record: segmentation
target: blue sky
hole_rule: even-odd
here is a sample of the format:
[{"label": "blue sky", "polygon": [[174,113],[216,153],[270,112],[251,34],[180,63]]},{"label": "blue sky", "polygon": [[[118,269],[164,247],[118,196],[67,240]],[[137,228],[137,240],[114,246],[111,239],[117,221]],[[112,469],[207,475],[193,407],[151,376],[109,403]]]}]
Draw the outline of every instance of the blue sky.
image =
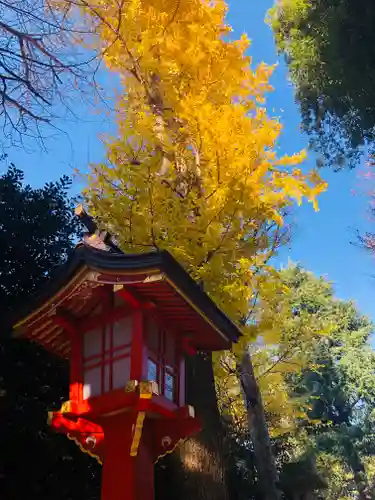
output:
[{"label": "blue sky", "polygon": [[[366,230],[371,228],[367,213],[367,198],[360,192],[355,197],[351,191],[357,190],[359,182],[359,171],[335,173],[323,169],[322,174],[329,184],[328,192],[322,195],[320,201],[320,211],[316,214],[309,203],[297,208],[294,213],[295,225],[293,237],[290,248],[284,248],[276,259],[279,264],[286,264],[289,259],[300,262],[313,272],[324,275],[333,282],[338,297],[355,300],[361,311],[375,319],[375,259],[350,243],[354,238],[354,229]],[[63,173],[71,174],[74,167],[84,170],[89,162],[101,161],[103,154],[103,149],[98,135],[109,130],[110,124],[109,119],[96,117],[83,103],[78,103],[75,110],[79,117],[70,121],[62,120],[56,122],[57,126],[65,132],[57,132],[54,137],[46,142],[47,151],[42,151],[36,146],[30,143],[26,151],[12,150],[8,152],[10,159],[26,172],[26,180],[35,186],[58,177]],[[236,37],[245,31],[253,42],[250,51],[254,64],[264,61],[269,64],[279,63],[271,81],[275,90],[269,97],[267,106],[270,114],[280,116],[284,129],[280,142],[283,151],[292,153],[305,147],[307,140],[300,134],[298,109],[294,103],[292,85],[288,80],[285,66],[282,61],[278,61],[270,28],[264,22],[265,12],[272,6],[273,0],[231,0],[229,4],[228,20],[233,27]],[[312,157],[307,163],[306,168],[315,164]]]}]

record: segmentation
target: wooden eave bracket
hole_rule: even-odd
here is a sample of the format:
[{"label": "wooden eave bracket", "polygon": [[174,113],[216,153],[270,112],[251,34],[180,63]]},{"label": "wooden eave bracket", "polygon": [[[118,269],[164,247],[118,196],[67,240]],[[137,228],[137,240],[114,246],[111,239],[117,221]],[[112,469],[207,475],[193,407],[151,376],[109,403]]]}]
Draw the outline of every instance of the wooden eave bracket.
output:
[{"label": "wooden eave bracket", "polygon": [[72,337],[76,334],[77,330],[77,321],[75,317],[71,313],[60,308],[57,308],[55,314],[51,318],[54,323],[60,326],[67,332],[70,337]]},{"label": "wooden eave bracket", "polygon": [[113,287],[113,291],[119,295],[127,305],[129,305],[134,309],[151,309],[155,308],[155,304],[150,301],[144,301],[133,291],[130,292],[123,284],[115,284]]}]

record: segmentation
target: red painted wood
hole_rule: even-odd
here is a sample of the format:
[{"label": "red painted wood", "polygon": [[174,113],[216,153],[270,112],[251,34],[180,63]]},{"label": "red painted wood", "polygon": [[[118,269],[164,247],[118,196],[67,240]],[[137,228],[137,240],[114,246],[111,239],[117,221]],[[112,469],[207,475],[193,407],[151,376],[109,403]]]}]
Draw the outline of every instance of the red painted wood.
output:
[{"label": "red painted wood", "polygon": [[82,400],[83,392],[83,381],[82,352],[83,346],[82,337],[77,333],[73,339],[72,337],[71,345],[70,368],[70,390],[69,399],[73,401],[78,401]]},{"label": "red painted wood", "polygon": [[93,289],[95,290],[94,291],[94,296],[98,298],[99,300],[108,302],[113,292],[113,287],[110,285],[104,285]]},{"label": "red painted wood", "polygon": [[73,325],[68,319],[60,315],[54,315],[56,316],[52,316],[52,321],[62,327],[66,332],[69,336],[70,338],[74,338],[78,329],[77,325]]},{"label": "red painted wood", "polygon": [[196,354],[198,352],[192,344],[192,339],[189,337],[184,337],[182,341],[183,348],[184,352],[190,356],[192,356]]},{"label": "red painted wood", "polygon": [[141,380],[142,376],[143,355],[144,335],[144,328],[143,313],[141,309],[138,309],[133,311],[133,324],[131,357],[130,380]]},{"label": "red painted wood", "polygon": [[[85,418],[97,422],[99,417],[117,413],[127,413],[137,408],[139,398],[135,392],[127,393],[123,390],[114,390],[104,395],[95,397],[79,402],[71,401],[71,412],[64,415],[70,418]],[[149,411],[168,419],[173,418],[174,412],[177,408],[176,404],[159,395],[153,395],[152,399],[149,403]]]},{"label": "red painted wood", "polygon": [[135,393],[126,393],[124,389],[120,389],[116,390],[113,390],[103,395],[90,398],[89,407],[90,405],[90,413],[94,415],[103,415],[114,412],[119,411],[123,411],[130,410],[135,404],[137,397]]},{"label": "red painted wood", "polygon": [[124,288],[122,288],[116,292],[124,301],[127,304],[133,309],[139,308],[141,304],[141,303],[128,289]]},{"label": "red painted wood", "polygon": [[171,452],[179,441],[187,437],[200,431],[202,427],[200,420],[194,417],[189,417],[187,407],[177,409],[174,413],[173,419],[169,420],[163,419],[158,419],[150,420],[149,424],[151,429],[150,436],[150,441],[152,445],[154,460],[168,452]]},{"label": "red painted wood", "polygon": [[150,443],[150,439],[147,435],[147,426],[144,430],[144,437],[141,441],[138,452],[135,475],[136,491],[136,500],[154,500],[155,496],[154,462],[152,452],[149,448]]},{"label": "red painted wood", "polygon": [[135,472],[135,461],[130,455],[130,451],[132,436],[131,430],[133,423],[133,419],[129,417],[128,419],[113,417],[104,427],[105,438],[104,451],[105,456],[102,471],[102,489],[101,500],[136,500],[136,496],[134,476]]},{"label": "red painted wood", "polygon": [[160,395],[158,396],[154,396],[149,406],[149,411],[158,414],[163,417],[168,419],[173,418],[174,412],[176,409],[176,404]]},{"label": "red painted wood", "polygon": [[110,413],[120,411],[127,411],[133,407],[136,403],[137,397],[135,393],[126,393],[123,388],[117,390],[113,390],[103,395],[90,398],[88,400],[78,401],[71,401],[71,412],[68,416],[74,416],[86,418],[93,418]]},{"label": "red painted wood", "polygon": [[63,328],[68,335],[70,339],[71,354],[70,355],[70,379],[69,396],[70,400],[79,400],[82,392],[82,366],[81,359],[82,345],[81,338],[75,324],[63,315],[58,314],[52,317],[52,321]]},{"label": "red painted wood", "polygon": [[[185,353],[195,354],[194,341],[204,332],[199,327],[201,320],[195,320],[187,305],[178,301],[173,293],[161,294],[154,290],[154,297],[161,305],[150,304],[147,293],[137,294],[127,288],[117,292],[124,300],[124,306],[113,308],[113,295],[103,294],[103,312],[97,316],[79,320],[73,324],[61,315],[56,323],[64,328],[71,340],[71,377],[70,392],[71,408],[69,414],[64,414],[60,420],[56,420],[54,427],[61,432],[64,428],[86,449],[92,445],[93,439],[86,442],[87,432],[98,433],[96,450],[103,461],[102,480],[102,500],[154,500],[154,462],[160,454],[172,450],[177,441],[200,430],[200,422],[186,413],[185,402]],[[104,394],[104,366],[116,359],[130,354],[130,379],[139,381],[147,378],[147,366],[148,358],[154,359],[157,365],[161,395],[153,395],[152,400],[140,398],[138,393],[126,393],[124,389],[112,390],[111,379],[108,392]],[[101,366],[102,384],[102,394],[82,402],[83,370],[98,364]],[[132,315],[132,343],[126,346],[130,349],[125,355],[120,351],[126,345],[113,348],[113,323],[130,314]],[[83,334],[97,328],[102,330],[101,354],[83,360]],[[130,452],[133,435],[132,428],[139,410],[153,416],[158,415],[158,419],[146,417],[137,456],[131,457]],[[146,315],[154,318],[159,328],[158,349],[154,354],[147,347]],[[166,373],[173,375],[175,391],[173,403],[163,396]],[[167,368],[167,345],[169,337],[174,337],[176,344],[175,358],[171,370]],[[193,325],[192,341],[186,339],[185,335],[189,325]],[[210,342],[216,340],[213,332],[209,331]],[[111,337],[106,343],[108,331]],[[164,307],[168,302],[171,307]]]},{"label": "red painted wood", "polygon": [[115,322],[130,314],[131,314],[131,309],[124,307],[110,308],[105,312],[96,316],[89,318],[84,319],[77,322],[77,328],[81,333],[85,333],[92,330],[105,326],[106,324]]},{"label": "red painted wood", "polygon": [[109,362],[110,369],[109,378],[109,386],[111,391],[113,387],[113,363],[114,359],[113,338],[113,324],[107,326],[110,330],[110,334],[109,332],[110,338],[109,353],[107,353],[107,357]]},{"label": "red painted wood", "polygon": [[50,424],[55,431],[61,433],[65,433],[77,440],[78,442],[85,450],[94,454],[102,461],[104,457],[104,433],[102,427],[92,422],[79,418],[75,421],[70,420],[65,417],[59,412],[54,412],[51,417]]},{"label": "red painted wood", "polygon": [[130,457],[130,451],[132,439],[132,426],[135,420],[136,415],[132,414],[109,417],[104,420],[103,428],[105,436],[104,451],[104,460],[102,472],[102,491],[101,500],[154,500],[154,466],[151,453],[147,446],[146,440],[142,436],[137,457]]},{"label": "red painted wood", "polygon": [[101,326],[101,339],[100,360],[100,379],[101,377],[100,384],[100,393],[104,395],[104,365],[105,357],[104,359],[105,345],[105,339],[106,325]]}]

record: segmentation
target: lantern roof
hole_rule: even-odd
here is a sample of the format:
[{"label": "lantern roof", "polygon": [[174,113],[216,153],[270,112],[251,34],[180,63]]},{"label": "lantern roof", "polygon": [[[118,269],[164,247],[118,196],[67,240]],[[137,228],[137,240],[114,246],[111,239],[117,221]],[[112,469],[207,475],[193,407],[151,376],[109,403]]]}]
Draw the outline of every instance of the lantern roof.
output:
[{"label": "lantern roof", "polygon": [[128,295],[130,306],[152,306],[164,320],[166,325],[179,334],[190,337],[193,345],[198,350],[211,351],[229,348],[241,335],[239,328],[223,313],[202,289],[167,251],[156,251],[140,254],[124,254],[112,242],[107,233],[85,235],[83,242],[77,245],[71,258],[58,271],[42,291],[18,317],[18,321],[13,327],[14,335],[26,337],[39,343],[49,350],[63,357],[70,357],[70,340],[61,323],[54,321],[54,317],[62,312],[73,321],[83,321],[92,317],[103,299],[103,291],[114,293],[121,288]]}]

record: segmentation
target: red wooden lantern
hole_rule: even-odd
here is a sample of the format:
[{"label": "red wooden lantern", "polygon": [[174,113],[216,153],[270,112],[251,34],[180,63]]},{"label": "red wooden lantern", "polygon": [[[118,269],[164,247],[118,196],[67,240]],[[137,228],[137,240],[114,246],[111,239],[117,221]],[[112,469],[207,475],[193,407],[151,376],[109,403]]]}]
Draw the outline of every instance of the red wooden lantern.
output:
[{"label": "red wooden lantern", "polygon": [[49,422],[57,431],[65,433],[85,451],[103,463],[102,488],[102,500],[154,500],[153,465],[162,456],[172,451],[182,439],[200,430],[199,420],[194,416],[194,409],[185,403],[185,356],[193,354],[196,350],[211,351],[229,348],[239,335],[238,330],[168,253],[160,252],[138,255],[123,255],[111,242],[109,236],[96,233],[86,237],[86,241],[78,245],[72,258],[33,306],[15,326],[15,333],[32,339],[51,351],[70,360],[70,397],[59,410],[49,413]]}]

